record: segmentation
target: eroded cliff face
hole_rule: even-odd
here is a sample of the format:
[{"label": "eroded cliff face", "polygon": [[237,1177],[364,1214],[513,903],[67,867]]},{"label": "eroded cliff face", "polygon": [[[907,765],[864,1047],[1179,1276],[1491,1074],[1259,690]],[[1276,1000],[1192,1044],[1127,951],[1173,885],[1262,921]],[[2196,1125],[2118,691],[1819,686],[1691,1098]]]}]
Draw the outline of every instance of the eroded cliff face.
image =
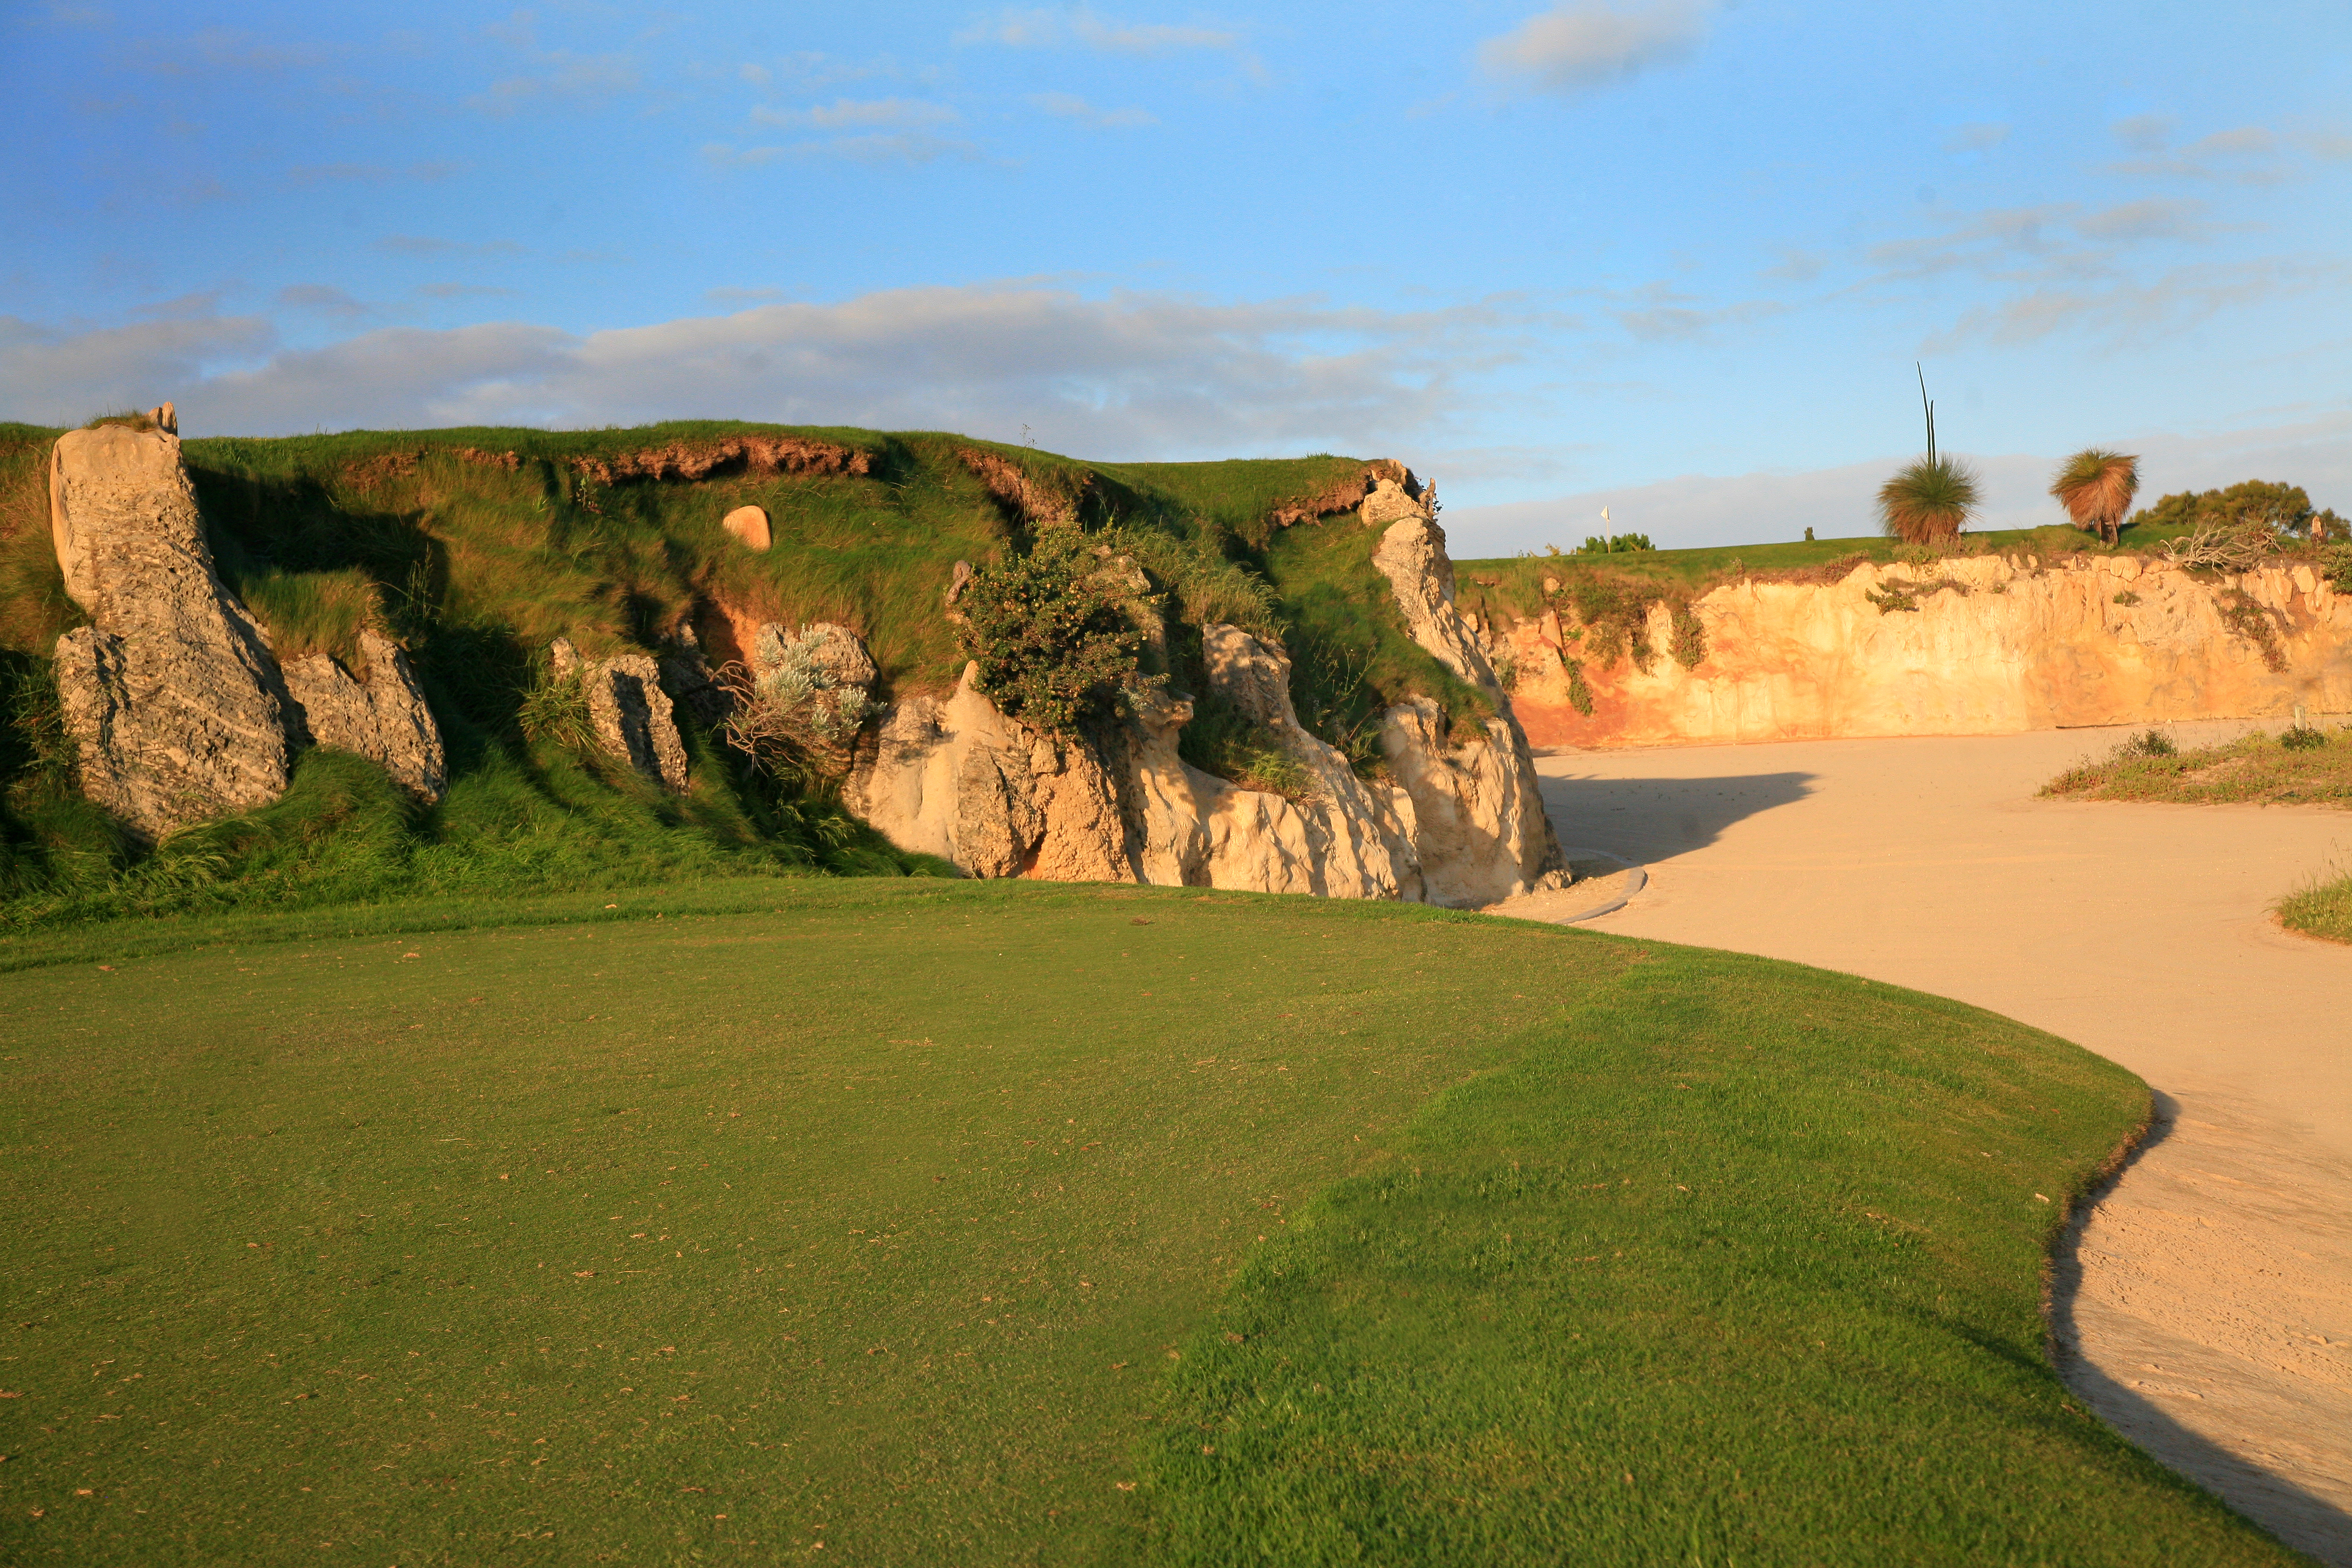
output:
[{"label": "eroded cliff face", "polygon": [[975,876],[1124,881],[1480,906],[1563,879],[1561,858],[1536,790],[1532,759],[1506,695],[1452,605],[1452,572],[1427,501],[1384,476],[1365,498],[1357,526],[1390,521],[1376,555],[1416,640],[1487,693],[1498,714],[1472,736],[1448,731],[1442,708],[1423,699],[1397,704],[1384,717],[1381,740],[1393,784],[1360,779],[1341,755],[1298,722],[1290,694],[1290,661],[1279,646],[1227,625],[1202,628],[1208,682],[1219,696],[1262,726],[1314,782],[1294,796],[1243,788],[1183,763],[1177,738],[1192,708],[1183,698],[1147,696],[1130,716],[1082,737],[1049,736],[1005,716],[974,687],[974,666],[948,698],[914,697],[894,704],[861,751],[844,795],[849,806],[903,847],[940,856]]},{"label": "eroded cliff face", "polygon": [[1580,660],[1581,638],[1552,615],[1486,630],[1481,644],[1516,664],[1515,709],[1535,745],[1633,745],[1916,734],[2004,733],[2042,728],[2288,714],[2298,703],[2319,712],[2352,710],[2352,602],[2304,564],[2287,564],[2218,580],[2135,556],[2063,556],[2053,559],[1956,558],[1927,567],[1864,564],[1832,584],[1751,581],[1716,588],[1693,602],[1706,651],[1692,668],[1666,656],[1672,632],[1664,607],[1654,608],[1646,632],[1652,653],[1646,671],[1627,656],[1605,669],[1581,660],[1592,711],[1578,710],[1567,661]]},{"label": "eroded cliff face", "polygon": [[380,637],[368,644],[364,679],[320,654],[279,668],[264,628],[218,576],[174,433],[109,425],[60,437],[50,460],[52,537],[68,592],[92,621],[58,639],[54,663],[66,726],[75,743],[81,789],[150,841],[198,819],[268,804],[286,788],[294,752],[309,743],[338,745],[373,757],[418,795],[437,799],[445,780],[440,732],[398,648]]}]

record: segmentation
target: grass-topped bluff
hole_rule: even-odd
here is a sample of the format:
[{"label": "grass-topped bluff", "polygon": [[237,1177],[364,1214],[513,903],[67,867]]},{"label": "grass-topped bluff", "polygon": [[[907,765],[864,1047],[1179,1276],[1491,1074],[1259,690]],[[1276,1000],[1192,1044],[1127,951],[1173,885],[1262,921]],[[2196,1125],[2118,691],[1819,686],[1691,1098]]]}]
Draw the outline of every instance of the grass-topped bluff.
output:
[{"label": "grass-topped bluff", "polygon": [[[289,674],[308,659],[368,682],[370,648],[398,649],[446,744],[446,790],[425,801],[331,745],[290,753],[283,797],[144,837],[84,798],[51,658],[89,615],[68,585],[51,526],[50,456],[60,431],[0,425],[0,922],[18,927],[110,913],[634,884],[709,875],[914,872],[985,855],[901,830],[895,844],[843,805],[859,749],[950,702],[968,658],[1005,731],[959,742],[965,780],[931,787],[929,811],[983,771],[1020,785],[999,810],[1004,871],[1051,874],[1055,788],[1092,771],[1121,879],[1216,880],[1211,849],[1165,875],[1142,868],[1152,825],[1108,732],[1158,712],[1198,796],[1190,832],[1203,844],[1244,808],[1268,822],[1370,812],[1443,784],[1446,758],[1508,736],[1500,690],[1423,647],[1373,558],[1380,532],[1341,524],[1383,475],[1417,489],[1401,467],[1339,458],[1098,466],[959,437],[698,422],[590,432],[488,429],[173,441],[218,574]],[[592,744],[580,671],[685,647],[721,672],[717,708],[678,704],[683,768],[666,789]],[[808,625],[845,629],[869,658],[860,693],[809,706],[826,683],[792,634]],[[1410,822],[1385,830],[1399,867],[1335,889],[1418,896]],[[765,548],[750,549],[721,522],[746,506],[765,513]],[[1382,742],[1400,711],[1428,734],[1426,757]],[[1515,846],[1538,872],[1549,835],[1537,811]],[[837,726],[742,707],[763,695]]]}]

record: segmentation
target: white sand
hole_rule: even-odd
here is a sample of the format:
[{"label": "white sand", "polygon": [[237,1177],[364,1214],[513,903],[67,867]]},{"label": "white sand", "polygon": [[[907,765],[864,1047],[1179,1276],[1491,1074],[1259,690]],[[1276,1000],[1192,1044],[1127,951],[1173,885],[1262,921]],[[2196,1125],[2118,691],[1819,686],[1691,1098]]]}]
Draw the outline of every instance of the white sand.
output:
[{"label": "white sand", "polygon": [[[1650,881],[1626,908],[1587,922],[1596,929],[1766,954],[1860,974],[1971,1002],[2074,1040],[2137,1071],[2159,1093],[2154,1141],[2090,1214],[2056,1280],[2055,1314],[2067,1381],[2103,1416],[2152,1453],[2326,1563],[2352,1568],[2352,949],[2285,933],[2267,913],[2275,900],[2330,864],[2352,868],[2352,812],[2306,808],[2058,803],[2032,798],[2043,781],[2127,731],[2071,731],[2000,737],[1847,741],[1560,754],[1538,760],[1560,838],[1644,863]],[[2183,745],[2238,733],[2242,724],[2180,725]]]}]

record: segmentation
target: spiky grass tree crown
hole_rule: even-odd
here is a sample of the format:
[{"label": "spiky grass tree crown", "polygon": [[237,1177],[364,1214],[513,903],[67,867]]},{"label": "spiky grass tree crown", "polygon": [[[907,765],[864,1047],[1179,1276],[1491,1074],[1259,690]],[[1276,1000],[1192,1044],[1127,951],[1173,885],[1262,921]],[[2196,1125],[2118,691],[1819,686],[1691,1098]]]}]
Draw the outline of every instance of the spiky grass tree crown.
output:
[{"label": "spiky grass tree crown", "polygon": [[1917,459],[1901,469],[1882,486],[1878,499],[1882,525],[1887,535],[1907,543],[1927,544],[1951,542],[1977,511],[1979,497],[1977,475],[1958,460],[1947,455]]},{"label": "spiky grass tree crown", "polygon": [[2063,506],[2077,527],[2095,532],[2113,543],[2138,486],[2137,456],[2089,447],[2074,455],[2055,474],[2049,491]]}]

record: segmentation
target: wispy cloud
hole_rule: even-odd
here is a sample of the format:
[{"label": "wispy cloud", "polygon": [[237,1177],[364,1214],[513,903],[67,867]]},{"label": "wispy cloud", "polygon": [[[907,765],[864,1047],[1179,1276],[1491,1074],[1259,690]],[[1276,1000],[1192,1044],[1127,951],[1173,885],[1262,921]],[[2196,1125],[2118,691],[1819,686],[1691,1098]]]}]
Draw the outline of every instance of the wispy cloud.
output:
[{"label": "wispy cloud", "polygon": [[1491,77],[1538,90],[1565,93],[1591,90],[1690,57],[1706,38],[1706,10],[1695,0],[1665,0],[1625,9],[1572,1],[1529,18],[1509,33],[1484,41],[1476,50],[1480,65]]},{"label": "wispy cloud", "polygon": [[2127,178],[2183,179],[2258,185],[2277,184],[2286,178],[2281,138],[2267,127],[2251,124],[2216,132],[2176,148],[2170,144],[2171,120],[2148,115],[2119,122],[2111,128],[2119,140],[2141,156],[2108,166],[2108,173]]},{"label": "wispy cloud", "polygon": [[430,182],[450,178],[465,172],[470,165],[458,161],[419,161],[402,167],[375,164],[343,163],[297,166],[288,171],[288,182],[297,185],[330,184],[384,184],[402,180]]},{"label": "wispy cloud", "polygon": [[840,161],[872,165],[897,163],[923,165],[944,158],[973,162],[982,156],[980,149],[971,142],[918,132],[840,136],[779,145],[738,146],[723,142],[706,143],[701,150],[702,158],[712,166],[724,169],[757,168],[782,162]]},{"label": "wispy cloud", "polygon": [[2283,298],[2340,290],[2352,284],[2352,263],[2267,258],[2175,268],[2146,282],[2129,279],[2071,286],[2055,283],[2031,288],[2003,300],[1970,309],[1950,329],[1928,336],[1921,351],[1931,354],[1966,344],[2019,345],[2065,333],[2084,335],[2110,348],[2142,345],[2152,339],[2180,331],[2232,307]]},{"label": "wispy cloud", "polygon": [[348,322],[366,318],[373,313],[372,308],[338,287],[320,284],[299,284],[280,288],[273,297],[274,302],[282,307],[313,311],[336,321]]},{"label": "wispy cloud", "polygon": [[497,80],[484,92],[467,99],[468,106],[487,114],[503,117],[540,104],[560,103],[577,107],[600,105],[638,90],[642,73],[635,58],[624,53],[584,55],[559,49],[534,53],[531,70]]},{"label": "wispy cloud", "polygon": [[2006,123],[1973,123],[1958,127],[1946,137],[1943,147],[1946,152],[1958,153],[1987,152],[2004,143],[2011,136],[2011,127]]},{"label": "wispy cloud", "polygon": [[150,38],[142,40],[134,58],[146,70],[164,76],[234,75],[278,72],[313,68],[331,58],[336,50],[296,43],[238,29],[215,26],[180,38]]},{"label": "wispy cloud", "polygon": [[425,298],[444,301],[472,299],[518,296],[520,291],[511,288],[452,282],[437,282],[416,286],[415,292]]},{"label": "wispy cloud", "polygon": [[511,240],[497,240],[477,243],[460,242],[435,237],[402,235],[383,237],[373,243],[373,248],[387,254],[423,257],[474,256],[483,257],[524,255],[524,247]]},{"label": "wispy cloud", "polygon": [[871,130],[933,126],[955,122],[960,117],[955,109],[932,101],[895,98],[862,100],[837,98],[835,103],[803,109],[782,109],[766,106],[754,107],[750,115],[755,123],[781,126],[804,126],[824,130]]},{"label": "wispy cloud", "polygon": [[1244,42],[1239,32],[1225,28],[1118,21],[1102,16],[1082,5],[1066,9],[1011,7],[955,35],[958,45],[990,44],[1016,47],[1049,47],[1076,45],[1103,52],[1150,56],[1193,50],[1238,50]]},{"label": "wispy cloud", "polygon": [[1027,100],[1032,106],[1050,115],[1073,121],[1099,129],[1132,129],[1158,124],[1157,118],[1139,107],[1129,107],[1114,110],[1101,109],[1076,96],[1061,93],[1031,95]]}]

